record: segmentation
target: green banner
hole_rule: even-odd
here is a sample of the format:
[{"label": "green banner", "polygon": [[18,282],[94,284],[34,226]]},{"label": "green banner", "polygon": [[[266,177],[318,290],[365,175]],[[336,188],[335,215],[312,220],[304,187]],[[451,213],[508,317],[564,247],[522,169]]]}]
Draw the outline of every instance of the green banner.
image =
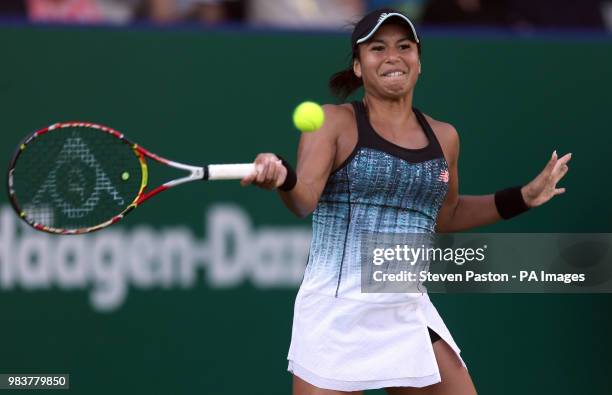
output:
[{"label": "green banner", "polygon": [[[286,371],[286,356],[290,338],[293,302],[307,258],[310,236],[310,221],[293,218],[274,194],[228,181],[205,184],[191,183],[155,197],[128,216],[122,224],[87,236],[63,238],[34,232],[19,222],[6,201],[0,212],[0,303],[2,334],[0,374],[70,374],[70,392],[88,394],[126,393],[289,394],[292,378]],[[291,111],[300,101],[334,102],[326,87],[328,76],[347,65],[348,37],[335,34],[282,34],[237,32],[1,27],[0,45],[3,50],[0,99],[3,116],[0,137],[1,152],[7,163],[21,137],[57,121],[81,120],[110,125],[153,152],[188,164],[250,162],[258,152],[280,152],[294,163],[299,133],[291,126]],[[607,124],[612,88],[612,42],[562,38],[459,37],[423,34],[423,69],[414,104],[429,115],[456,125],[461,137],[461,194],[482,194],[529,181],[545,164],[553,150],[574,153],[564,185],[568,193],[516,219],[478,230],[492,232],[611,232],[611,188],[606,178],[612,142]],[[431,296],[459,346],[478,389],[481,394],[604,394],[609,392],[610,295],[447,295]],[[151,186],[178,174],[152,164]]]}]

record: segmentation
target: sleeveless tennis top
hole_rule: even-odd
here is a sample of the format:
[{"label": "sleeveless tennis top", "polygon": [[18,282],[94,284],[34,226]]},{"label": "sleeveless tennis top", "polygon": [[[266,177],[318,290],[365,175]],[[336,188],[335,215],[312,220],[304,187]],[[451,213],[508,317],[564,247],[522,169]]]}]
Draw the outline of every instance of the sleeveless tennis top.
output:
[{"label": "sleeveless tennis top", "polygon": [[420,149],[407,149],[394,144],[380,136],[370,124],[364,104],[359,101],[353,103],[358,132],[358,141],[353,151],[340,167],[330,174],[312,218],[313,232],[309,255],[303,282],[301,287],[302,291],[347,298],[366,299],[361,292],[361,275],[360,248],[362,235],[369,233],[434,233],[438,213],[447,192],[449,178],[448,167],[438,140],[423,114],[414,107],[413,111],[428,140],[428,145]]}]

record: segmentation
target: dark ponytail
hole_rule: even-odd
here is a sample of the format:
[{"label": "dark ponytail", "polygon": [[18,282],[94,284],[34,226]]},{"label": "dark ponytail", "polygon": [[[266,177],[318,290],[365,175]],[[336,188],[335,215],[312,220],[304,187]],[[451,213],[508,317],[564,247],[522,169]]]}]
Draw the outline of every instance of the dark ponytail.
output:
[{"label": "dark ponytail", "polygon": [[[328,85],[332,95],[341,100],[344,101],[359,88],[363,85],[363,81],[354,74],[353,67],[353,62],[355,59],[359,59],[359,52],[357,44],[353,44],[351,52],[347,57],[350,61],[348,67],[331,75]],[[344,27],[354,30],[358,22],[356,21]]]},{"label": "dark ponytail", "polygon": [[329,83],[329,87],[333,95],[339,99],[344,100],[359,88],[363,83],[361,78],[359,78],[355,75],[352,67],[348,67],[348,68],[335,73],[330,77]]}]

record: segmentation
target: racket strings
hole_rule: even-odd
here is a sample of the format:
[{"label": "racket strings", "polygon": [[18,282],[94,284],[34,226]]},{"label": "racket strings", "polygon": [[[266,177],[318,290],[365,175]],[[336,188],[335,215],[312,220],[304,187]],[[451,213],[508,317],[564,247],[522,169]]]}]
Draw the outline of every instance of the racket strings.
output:
[{"label": "racket strings", "polygon": [[23,150],[15,167],[14,177],[15,195],[23,210],[23,215],[29,220],[49,228],[68,229],[79,229],[92,227],[107,221],[119,214],[134,200],[140,189],[142,178],[140,162],[131,147],[118,138],[108,133],[88,127],[71,127],[50,131],[32,140]]}]

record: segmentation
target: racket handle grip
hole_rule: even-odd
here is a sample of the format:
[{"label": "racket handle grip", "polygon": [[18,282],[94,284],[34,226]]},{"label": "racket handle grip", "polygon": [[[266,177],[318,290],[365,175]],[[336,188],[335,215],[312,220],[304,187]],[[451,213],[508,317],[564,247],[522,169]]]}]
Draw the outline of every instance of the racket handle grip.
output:
[{"label": "racket handle grip", "polygon": [[220,180],[241,179],[249,175],[255,171],[255,165],[252,163],[247,163],[245,164],[233,164],[211,165],[207,165],[207,175],[204,179],[211,180]]}]

